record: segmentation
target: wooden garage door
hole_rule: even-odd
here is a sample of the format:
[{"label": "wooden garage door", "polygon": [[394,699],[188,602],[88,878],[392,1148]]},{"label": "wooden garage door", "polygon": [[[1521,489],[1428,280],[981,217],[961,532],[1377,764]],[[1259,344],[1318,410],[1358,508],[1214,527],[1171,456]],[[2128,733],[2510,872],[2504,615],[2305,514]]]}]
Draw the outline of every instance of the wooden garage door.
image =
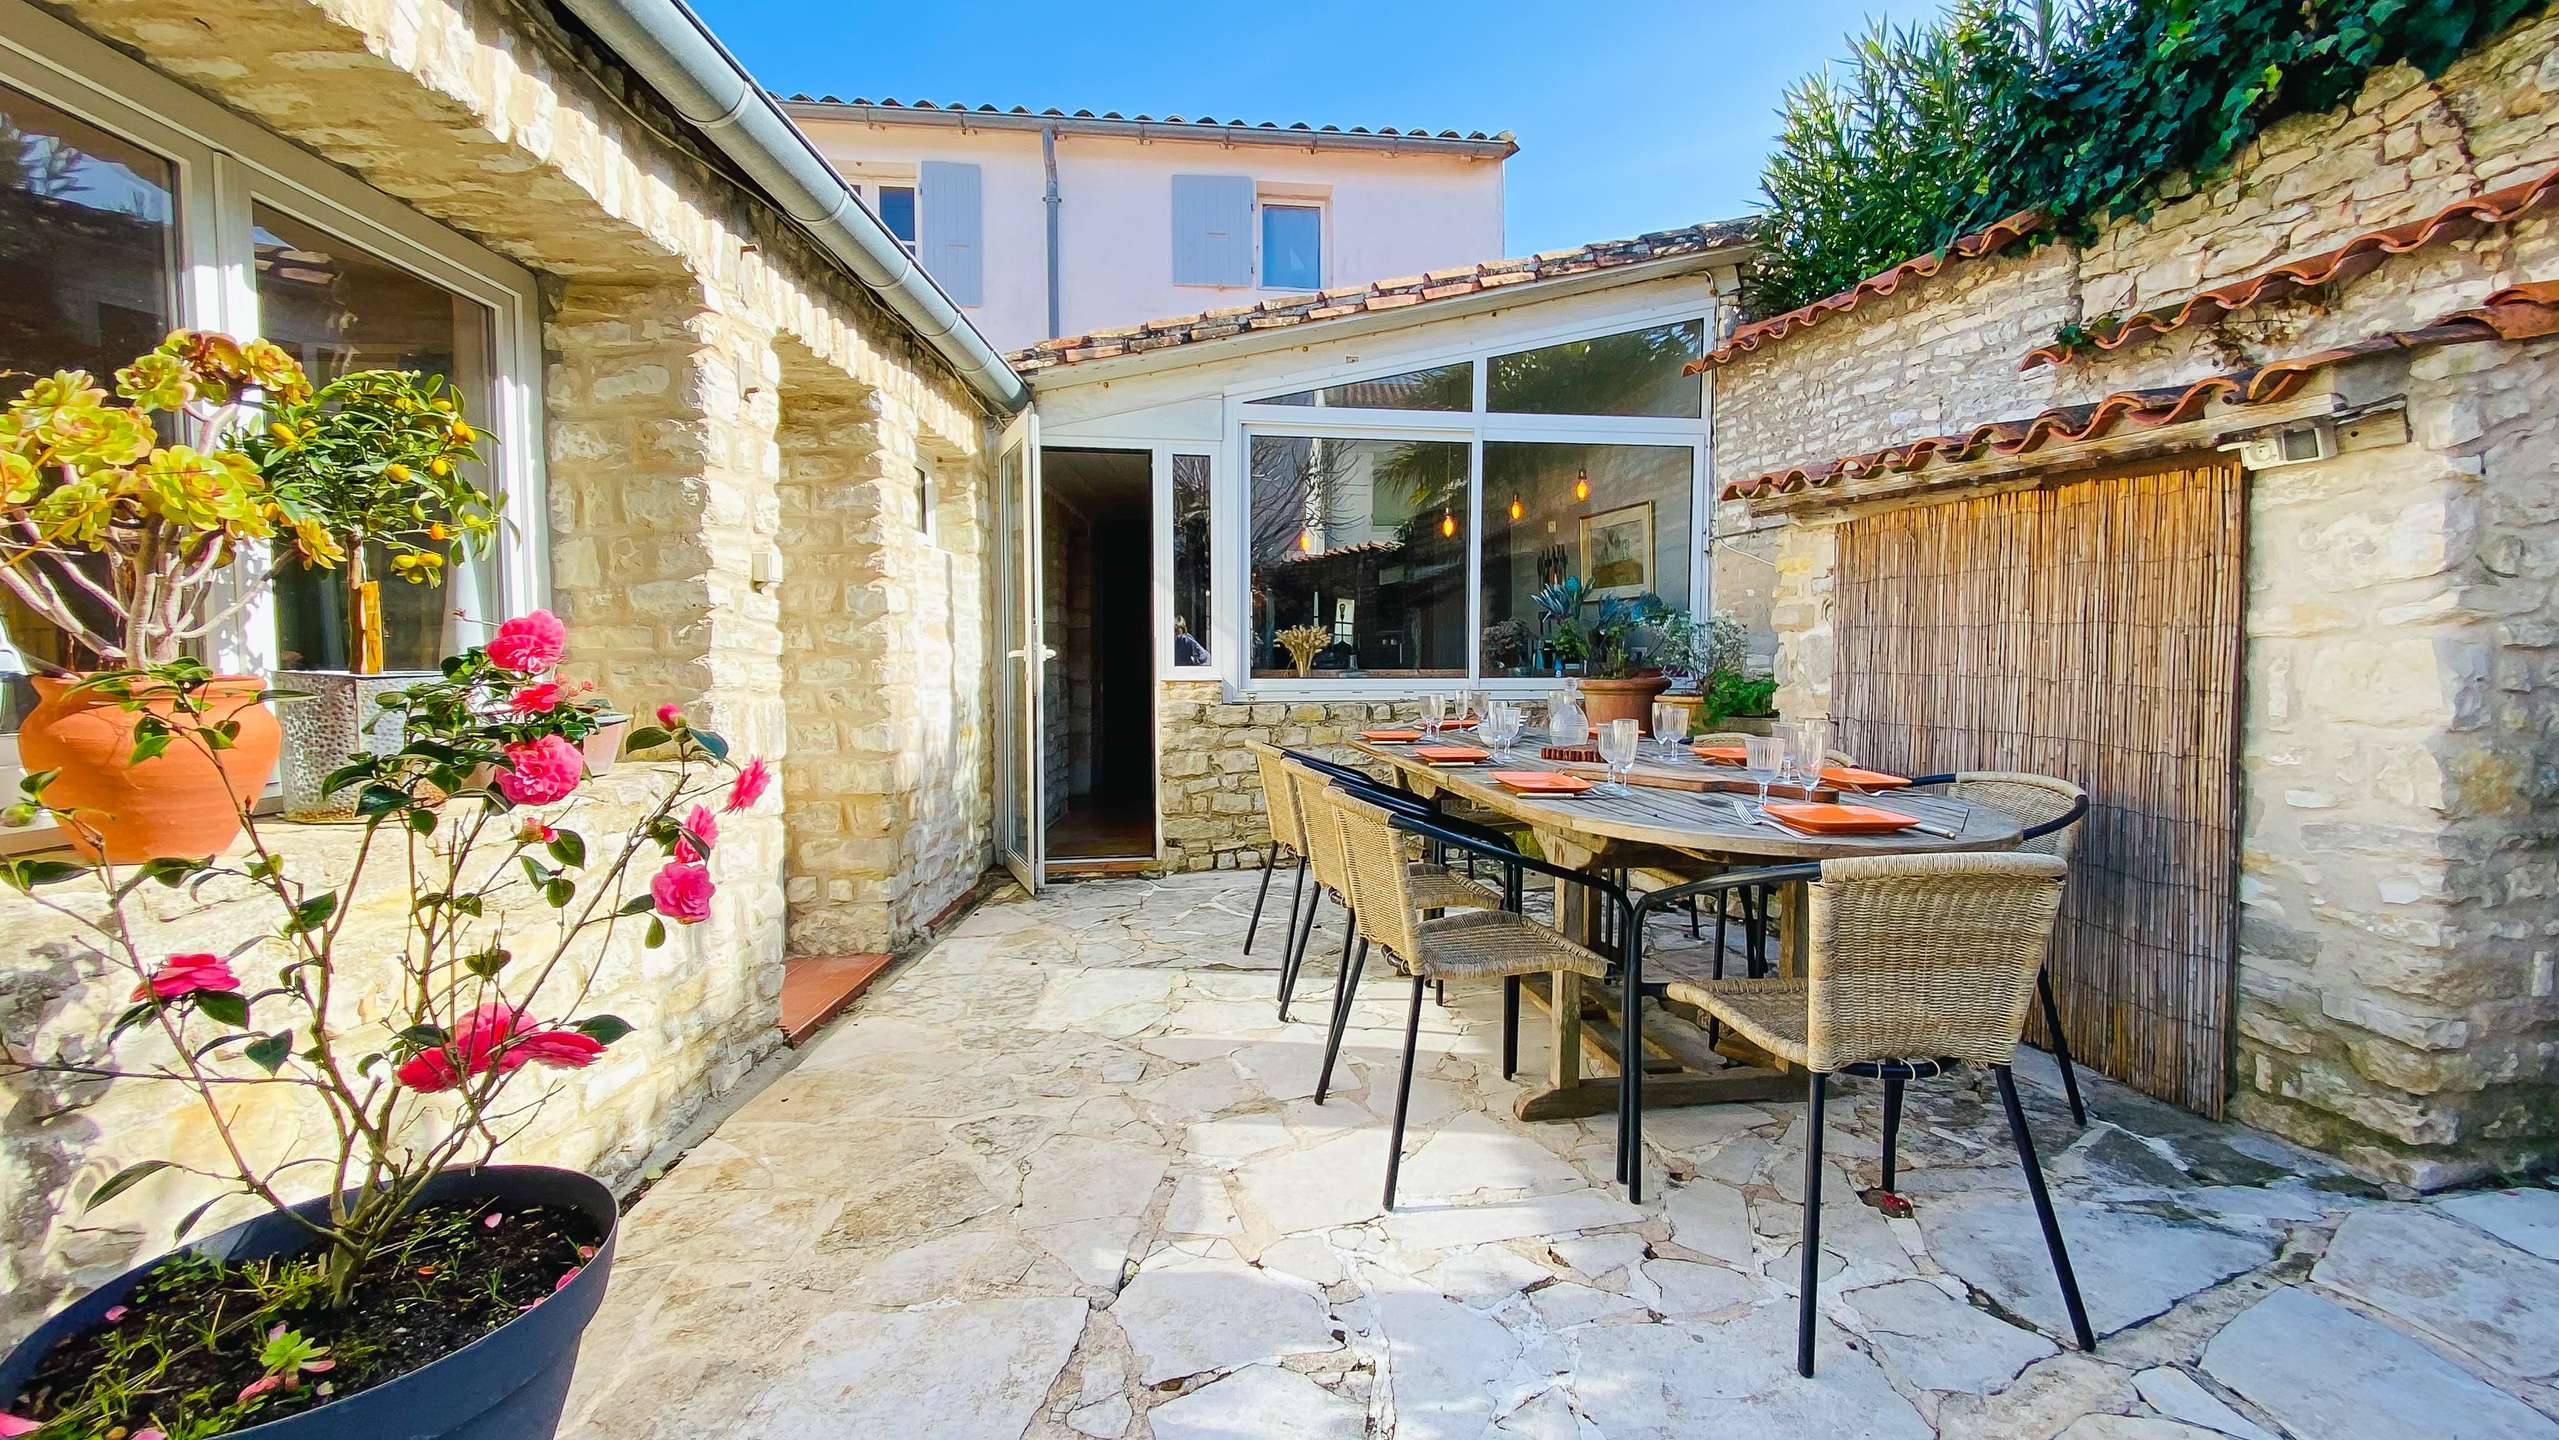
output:
[{"label": "wooden garage door", "polygon": [[2237,466],[2217,457],[2067,478],[2046,486],[1885,513],[1844,525],[1838,557],[1834,702],[1842,746],[1864,763],[1905,773],[2010,769],[2069,777],[2092,795],[2057,936],[2053,972],[2075,1057],[2148,1093],[2217,1117],[2226,1101],[2239,794],[2235,762],[2244,548],[2243,492]]}]

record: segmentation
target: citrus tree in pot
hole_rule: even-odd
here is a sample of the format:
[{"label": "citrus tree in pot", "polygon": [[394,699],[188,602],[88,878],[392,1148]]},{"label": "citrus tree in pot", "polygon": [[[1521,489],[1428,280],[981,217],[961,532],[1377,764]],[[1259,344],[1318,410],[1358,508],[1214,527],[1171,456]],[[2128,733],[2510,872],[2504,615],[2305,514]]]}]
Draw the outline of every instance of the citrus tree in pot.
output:
[{"label": "citrus tree in pot", "polygon": [[[378,700],[433,672],[387,672],[381,571],[415,587],[440,584],[456,552],[484,553],[497,526],[499,505],[469,478],[480,437],[463,413],[460,397],[440,378],[407,371],[356,371],[269,402],[268,423],[245,432],[239,445],[276,493],[290,498],[328,538],[326,547],[303,557],[305,567],[337,570],[336,604],[320,607],[338,621],[344,668],[289,667],[276,671],[275,686],[296,699],[285,711],[286,753],[281,786],[286,812],[297,818],[331,818],[351,813],[343,797],[325,795],[322,781],[340,758],[356,750],[393,753],[403,742],[392,711]],[[326,590],[308,597],[325,603]]]},{"label": "citrus tree in pot", "polygon": [[[84,820],[67,834],[85,855],[122,861],[219,850],[237,833],[225,792],[261,789],[276,762],[280,735],[261,678],[243,675],[211,676],[198,690],[208,745],[182,751],[136,739],[139,718],[171,718],[175,694],[147,676],[255,600],[269,573],[234,564],[254,543],[271,540],[308,559],[328,557],[334,545],[308,497],[275,491],[237,441],[264,401],[298,399],[309,389],[297,364],[273,345],[181,330],[116,374],[114,400],[86,372],[64,371],[28,384],[0,414],[0,585],[97,663],[91,671],[36,675],[39,702],[22,723],[19,754],[27,769],[56,772],[50,803]],[[163,424],[181,438],[163,445]]]},{"label": "citrus tree in pot", "polygon": [[[0,861],[0,884],[76,923],[85,938],[84,983],[132,995],[100,1035],[50,1044],[0,1035],[0,1073],[38,1110],[70,1118],[103,1087],[155,1083],[190,1092],[222,1159],[135,1157],[84,1196],[91,1211],[178,1173],[219,1188],[176,1227],[180,1237],[227,1195],[253,1199],[264,1214],[126,1273],[58,1312],[0,1362],[0,1432],[73,1440],[193,1440],[216,1435],[545,1437],[556,1428],[580,1333],[600,1302],[613,1252],[616,1206],[604,1186],[572,1171],[492,1163],[554,1093],[559,1073],[592,1065],[630,1030],[590,1001],[613,958],[709,916],[720,815],[753,807],[772,780],[762,760],[732,763],[725,742],[667,705],[633,740],[671,753],[636,820],[607,837],[575,830],[586,772],[572,741],[523,720],[556,709],[564,628],[535,611],[396,697],[405,744],[394,755],[356,755],[329,780],[355,795],[361,841],[348,874],[314,874],[271,846],[245,795],[236,797],[246,843],[225,856],[163,856],[134,867],[36,859]],[[272,921],[223,953],[161,954],[142,940],[139,896],[160,885],[263,910]],[[165,725],[171,746],[217,747],[207,675],[182,661],[149,672],[179,699]],[[330,1141],[280,1152],[243,1128],[260,1105],[300,1109]],[[9,819],[83,823],[50,799],[56,777],[33,773]],[[388,866],[401,920],[387,927],[381,895],[360,895],[367,868]]]}]

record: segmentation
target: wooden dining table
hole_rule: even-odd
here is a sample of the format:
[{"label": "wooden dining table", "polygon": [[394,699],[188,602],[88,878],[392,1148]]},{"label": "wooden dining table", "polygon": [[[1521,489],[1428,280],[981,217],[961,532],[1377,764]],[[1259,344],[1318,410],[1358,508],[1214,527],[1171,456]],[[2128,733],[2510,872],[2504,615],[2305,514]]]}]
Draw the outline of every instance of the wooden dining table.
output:
[{"label": "wooden dining table", "polygon": [[[1532,730],[1506,755],[1471,764],[1434,763],[1416,754],[1412,743],[1354,741],[1350,748],[1391,768],[1403,787],[1418,795],[1459,797],[1529,831],[1545,858],[1569,869],[1596,872],[1662,872],[1699,878],[1718,869],[1867,855],[2013,849],[2021,840],[2021,825],[2003,812],[1943,795],[1895,789],[1840,798],[1895,810],[1954,833],[1801,835],[1742,813],[1757,801],[1756,772],[1667,751],[1648,739],[1633,771],[1631,794],[1596,789],[1571,796],[1516,793],[1492,778],[1497,770],[1565,772],[1591,778],[1603,773],[1598,764],[1541,759],[1542,734]],[[1625,999],[1614,988],[1560,971],[1522,988],[1547,1014],[1550,1040],[1546,1084],[1526,1091],[1514,1104],[1523,1121],[1604,1114],[1616,1107],[1617,1081],[1581,1073],[1586,1055],[1614,1069],[1616,1025],[1607,1023]],[[1693,1023],[1647,1009],[1645,1098],[1648,1108],[1791,1096],[1797,1085],[1768,1056],[1737,1064]],[[1592,948],[1602,948],[1601,913],[1582,886],[1558,880],[1554,922],[1565,936]],[[1778,974],[1801,973],[1805,886],[1781,887],[1782,930]],[[1749,782],[1752,788],[1737,795],[1681,787],[1728,781]],[[1667,976],[1647,947],[1647,980]],[[1481,744],[1460,733],[1448,741]],[[1721,1049],[1739,1048],[1728,1034]]]}]

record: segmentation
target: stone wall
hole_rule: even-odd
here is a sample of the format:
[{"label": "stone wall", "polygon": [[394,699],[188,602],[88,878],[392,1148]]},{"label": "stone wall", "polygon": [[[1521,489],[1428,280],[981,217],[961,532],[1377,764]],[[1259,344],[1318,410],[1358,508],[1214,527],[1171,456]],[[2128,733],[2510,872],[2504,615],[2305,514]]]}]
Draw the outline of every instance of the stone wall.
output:
[{"label": "stone wall", "polygon": [[1248,742],[1263,742],[1343,760],[1357,758],[1340,748],[1360,731],[1419,716],[1418,702],[1227,702],[1221,682],[1172,681],[1159,686],[1159,737],[1162,858],[1166,869],[1178,871],[1257,867],[1270,838],[1257,767]]},{"label": "stone wall", "polygon": [[[2328,461],[2256,473],[2250,481],[2240,945],[2233,1113],[2339,1154],[2367,1172],[2425,1186],[2553,1164],[2559,1143],[2559,1005],[2551,994],[2559,934],[2559,761],[2548,698],[2559,619],[2553,576],[2552,342],[2466,346],[2357,364],[2331,380],[2345,402],[2402,407],[2407,427]],[[2174,186],[2153,216],[2109,228],[2085,249],[2057,244],[1970,262],[1770,344],[1714,373],[1717,485],[2148,385],[2175,384],[2428,322],[2506,285],[2559,277],[2559,228],[2539,215],[2392,259],[2356,280],[2056,368],[2016,368],[2059,325],[2177,300],[2559,165],[2559,17],[2542,15],[2429,82],[2405,67],[2379,74],[2345,111],[2276,125],[2225,176]],[[1783,714],[1828,713],[1838,507],[1797,511],[1726,503],[1718,532],[1773,567],[1769,614]],[[2242,408],[2215,412],[2226,429],[2252,423]],[[2177,444],[2207,448],[2217,436],[2189,430]]]}]

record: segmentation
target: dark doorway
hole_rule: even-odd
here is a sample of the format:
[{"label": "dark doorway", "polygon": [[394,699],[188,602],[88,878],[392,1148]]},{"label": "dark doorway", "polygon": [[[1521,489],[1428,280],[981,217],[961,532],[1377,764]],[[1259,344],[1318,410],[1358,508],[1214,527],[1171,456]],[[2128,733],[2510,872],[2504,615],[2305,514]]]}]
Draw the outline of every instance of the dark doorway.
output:
[{"label": "dark doorway", "polygon": [[1041,458],[1043,578],[1046,642],[1056,655],[1047,662],[1043,709],[1047,860],[1070,873],[1080,863],[1151,861],[1156,853],[1152,589],[1153,564],[1151,456],[1148,452],[1044,447]]}]

